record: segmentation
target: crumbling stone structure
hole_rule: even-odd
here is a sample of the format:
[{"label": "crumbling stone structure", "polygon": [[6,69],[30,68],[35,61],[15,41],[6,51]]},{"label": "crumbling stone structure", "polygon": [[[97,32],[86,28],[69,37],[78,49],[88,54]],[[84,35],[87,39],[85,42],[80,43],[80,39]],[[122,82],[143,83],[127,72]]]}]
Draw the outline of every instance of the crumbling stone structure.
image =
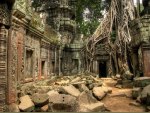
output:
[{"label": "crumbling stone structure", "polygon": [[83,46],[82,42],[79,36],[76,35],[76,27],[75,16],[76,18],[75,9],[75,4],[76,0],[51,0],[49,8],[47,10],[48,15],[47,20],[47,24],[51,25],[51,26],[61,34],[60,36],[62,47],[60,47],[59,57],[57,57],[59,61],[59,66],[57,66],[57,71],[61,73],[63,73],[63,75],[72,74],[76,74],[81,72],[81,66],[83,58],[82,58],[80,53],[81,49]]},{"label": "crumbling stone structure", "polygon": [[142,75],[146,76],[150,76],[150,72],[149,70],[150,64],[149,60],[150,56],[150,33],[149,35],[150,31],[150,1],[146,0],[143,0],[143,3],[144,9],[141,14],[141,17],[136,19],[132,21],[130,25],[132,38],[131,42],[132,52],[132,60],[133,66],[134,76],[142,76]]},{"label": "crumbling stone structure", "polygon": [[[0,72],[1,78],[0,87],[1,91],[0,96],[0,111],[5,111],[7,110],[5,106],[6,104],[8,105],[16,102],[17,98],[17,86],[23,84],[27,82],[35,81],[41,79],[50,77],[50,75],[56,71],[55,67],[57,67],[51,61],[56,59],[55,54],[58,50],[59,45],[51,39],[55,39],[56,42],[58,38],[57,32],[53,29],[49,29],[49,27],[42,23],[45,21],[41,19],[38,13],[34,12],[30,6],[31,1],[27,0],[6,0],[0,2],[0,57]],[[14,8],[13,6],[14,3]]]},{"label": "crumbling stone structure", "polygon": [[8,63],[8,54],[7,54],[9,49],[8,45],[9,41],[8,38],[9,40],[9,31],[11,24],[11,14],[12,8],[14,1],[15,0],[6,0],[4,1],[0,1],[0,111],[5,111],[6,109],[6,105],[8,100],[7,99],[7,95],[10,93],[7,86],[8,86],[8,80],[7,82],[8,78],[7,78],[8,76],[8,67],[7,69]]}]

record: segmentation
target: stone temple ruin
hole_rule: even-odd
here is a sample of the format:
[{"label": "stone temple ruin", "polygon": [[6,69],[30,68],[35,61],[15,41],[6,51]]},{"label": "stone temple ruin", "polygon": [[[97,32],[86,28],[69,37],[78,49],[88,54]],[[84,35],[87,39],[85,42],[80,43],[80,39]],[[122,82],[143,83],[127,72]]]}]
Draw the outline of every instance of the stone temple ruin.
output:
[{"label": "stone temple ruin", "polygon": [[[129,64],[134,66],[130,69],[131,73],[125,73],[123,76],[119,75],[117,67],[113,65],[113,61],[106,50],[106,45],[105,47],[106,39],[96,45],[96,50],[90,71],[92,73],[86,73],[86,72],[90,59],[86,59],[86,54],[82,53],[82,49],[86,46],[85,45],[77,31],[75,7],[76,0],[50,0],[49,8],[42,7],[36,12],[33,7],[31,7],[31,0],[4,0],[0,2],[0,111],[28,111],[26,112],[35,111],[76,111],[85,112],[110,111],[101,101],[103,98],[112,93],[112,89],[104,84],[101,78],[111,77],[118,82],[113,86],[133,89],[132,90],[132,98],[145,105],[148,112],[150,109],[150,86],[149,88],[150,80],[150,64],[149,60],[150,54],[150,5],[149,1],[143,2],[144,9],[141,13],[141,16],[130,22],[131,41],[130,45],[130,57]],[[41,13],[42,9],[46,12]],[[87,76],[83,76],[85,72]]]}]

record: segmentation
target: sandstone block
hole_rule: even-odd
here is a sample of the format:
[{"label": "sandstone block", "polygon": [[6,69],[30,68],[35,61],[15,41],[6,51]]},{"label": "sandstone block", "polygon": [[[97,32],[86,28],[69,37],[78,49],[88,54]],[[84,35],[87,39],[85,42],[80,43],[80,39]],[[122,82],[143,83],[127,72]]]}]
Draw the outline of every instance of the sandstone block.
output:
[{"label": "sandstone block", "polygon": [[105,90],[101,87],[94,87],[93,89],[93,93],[96,98],[100,100],[102,100],[106,95],[107,94]]},{"label": "sandstone block", "polygon": [[43,106],[49,103],[49,95],[45,93],[43,94],[36,93],[32,95],[32,100],[36,106]]},{"label": "sandstone block", "polygon": [[68,85],[70,86],[66,86],[62,87],[64,91],[73,96],[78,97],[80,95],[80,91],[73,86],[74,85]]},{"label": "sandstone block", "polygon": [[21,103],[19,105],[19,109],[22,111],[26,112],[30,112],[34,110],[34,104],[29,96],[30,95],[26,95],[22,97],[20,97],[20,101]]}]

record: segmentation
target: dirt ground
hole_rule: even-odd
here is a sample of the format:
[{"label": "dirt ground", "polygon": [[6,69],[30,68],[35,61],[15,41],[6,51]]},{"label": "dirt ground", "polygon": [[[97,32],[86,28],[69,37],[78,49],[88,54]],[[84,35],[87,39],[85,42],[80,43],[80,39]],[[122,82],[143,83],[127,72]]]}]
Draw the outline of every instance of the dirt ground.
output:
[{"label": "dirt ground", "polygon": [[107,108],[108,110],[109,108],[110,112],[144,112],[145,110],[146,109],[142,106],[140,105],[134,106],[136,105],[131,105],[129,104],[136,101],[132,99],[131,96],[131,90],[133,89],[122,89],[116,88],[115,89],[114,84],[117,82],[112,79],[103,79],[104,82],[106,86],[111,87],[112,89],[112,93],[106,96],[102,101],[105,105]]}]

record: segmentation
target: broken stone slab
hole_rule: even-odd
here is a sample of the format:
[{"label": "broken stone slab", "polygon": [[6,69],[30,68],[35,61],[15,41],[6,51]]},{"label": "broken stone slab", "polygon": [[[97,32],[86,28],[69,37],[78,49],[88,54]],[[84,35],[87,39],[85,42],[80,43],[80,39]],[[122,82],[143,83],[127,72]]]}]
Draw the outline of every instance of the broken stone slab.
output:
[{"label": "broken stone slab", "polygon": [[93,103],[88,105],[84,105],[80,106],[80,108],[79,112],[100,112],[105,111],[105,108],[104,103],[98,102],[97,103]]},{"label": "broken stone slab", "polygon": [[94,84],[88,84],[87,86],[89,90],[92,90],[94,88]]},{"label": "broken stone slab", "polygon": [[136,98],[140,95],[141,91],[141,88],[133,88],[132,91],[132,98],[134,99],[138,99]]},{"label": "broken stone slab", "polygon": [[19,109],[22,111],[26,112],[30,112],[34,110],[34,104],[29,96],[30,95],[26,95],[21,97],[20,96],[20,101],[21,103],[19,105]]},{"label": "broken stone slab", "polygon": [[125,78],[128,80],[132,80],[134,76],[130,71],[126,71],[124,74]]},{"label": "broken stone slab", "polygon": [[122,87],[125,88],[133,88],[133,82],[130,80],[123,80],[122,83]]},{"label": "broken stone slab", "polygon": [[89,91],[88,87],[84,84],[74,84],[73,86],[79,90],[81,92],[85,91]]},{"label": "broken stone slab", "polygon": [[137,87],[144,87],[150,84],[150,77],[137,77],[139,78],[135,78],[134,81],[134,86]]},{"label": "broken stone slab", "polygon": [[80,91],[73,86],[74,85],[68,85],[70,86],[65,86],[61,88],[67,93],[73,96],[78,97],[80,95]]},{"label": "broken stone slab", "polygon": [[70,81],[68,80],[60,80],[62,81],[57,82],[59,81],[55,82],[56,85],[64,85],[69,84]]},{"label": "broken stone slab", "polygon": [[93,93],[95,97],[99,100],[102,100],[106,95],[107,94],[105,90],[104,92],[104,89],[101,87],[94,87],[93,89]]},{"label": "broken stone slab", "polygon": [[47,112],[49,108],[49,105],[43,105],[45,106],[41,107],[41,112]]},{"label": "broken stone slab", "polygon": [[70,95],[62,94],[53,94],[55,95],[51,95],[49,98],[49,105],[50,111],[55,112],[73,112],[74,111],[75,112],[77,108],[77,101],[75,97]]},{"label": "broken stone slab", "polygon": [[20,112],[18,105],[14,103],[13,103],[9,105],[9,112]]},{"label": "broken stone slab", "polygon": [[90,104],[98,102],[96,98],[94,97],[90,91],[85,91],[81,93],[78,98],[78,103],[81,105],[86,104]]},{"label": "broken stone slab", "polygon": [[52,90],[47,93],[49,96],[50,96],[54,94],[60,94],[56,91]]},{"label": "broken stone slab", "polygon": [[144,88],[141,93],[140,98],[140,99],[143,104],[150,105],[150,85],[149,85],[145,87]]},{"label": "broken stone slab", "polygon": [[32,95],[32,100],[36,106],[40,106],[40,107],[45,105],[49,103],[49,95],[45,93],[43,94],[36,93]]},{"label": "broken stone slab", "polygon": [[74,79],[70,82],[72,83],[79,82],[81,79],[81,77],[78,77]]}]

